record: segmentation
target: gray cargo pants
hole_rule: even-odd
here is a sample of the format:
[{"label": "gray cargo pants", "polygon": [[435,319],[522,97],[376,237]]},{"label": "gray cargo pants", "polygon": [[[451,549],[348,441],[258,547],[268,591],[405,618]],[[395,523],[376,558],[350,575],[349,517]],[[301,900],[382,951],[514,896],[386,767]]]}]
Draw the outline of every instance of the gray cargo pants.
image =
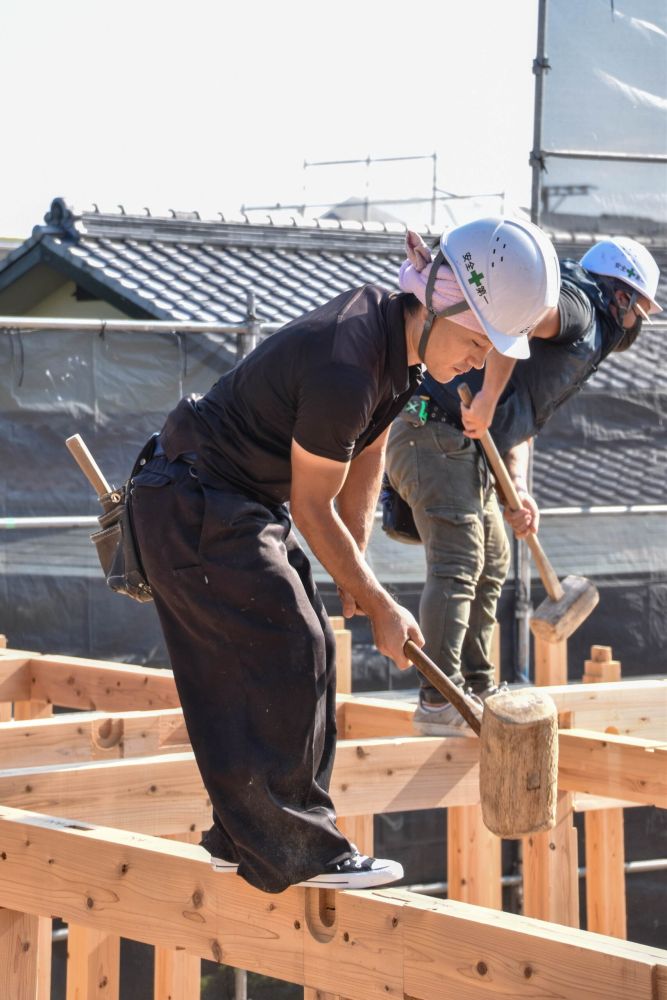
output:
[{"label": "gray cargo pants", "polygon": [[[425,650],[455,683],[480,691],[493,684],[494,670],[489,657],[498,599],[509,569],[510,550],[498,502],[483,460],[473,442],[451,424],[436,422],[415,426],[413,416],[403,411],[392,425],[387,451],[386,470],[392,486],[411,507],[416,525],[425,547],[427,574],[420,602],[420,624],[426,641]],[[441,695],[422,679],[422,699],[432,703],[442,702]]]}]

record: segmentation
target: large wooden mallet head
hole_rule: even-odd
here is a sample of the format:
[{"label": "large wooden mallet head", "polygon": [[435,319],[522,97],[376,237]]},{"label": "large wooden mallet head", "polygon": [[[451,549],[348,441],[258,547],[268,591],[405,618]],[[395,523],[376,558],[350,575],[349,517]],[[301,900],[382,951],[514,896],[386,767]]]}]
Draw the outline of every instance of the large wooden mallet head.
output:
[{"label": "large wooden mallet head", "polygon": [[558,756],[558,718],[555,703],[547,694],[537,689],[502,691],[485,699],[481,729],[480,764],[480,796],[483,820],[489,830],[501,838],[512,839],[553,828],[556,820]]},{"label": "large wooden mallet head", "polygon": [[533,613],[530,625],[533,634],[549,642],[554,643],[568,638],[589,615],[599,602],[599,593],[593,582],[583,576],[569,575],[560,582],[552,571],[549,575],[543,566],[540,571],[548,595]]},{"label": "large wooden mallet head", "polygon": [[556,705],[550,697],[539,689],[507,690],[486,698],[482,717],[478,705],[470,699],[413,642],[407,641],[404,648],[405,653],[432,685],[453,704],[480,738],[480,795],[483,820],[490,832],[507,839],[515,839],[552,828],[556,821],[558,755],[558,721]]}]

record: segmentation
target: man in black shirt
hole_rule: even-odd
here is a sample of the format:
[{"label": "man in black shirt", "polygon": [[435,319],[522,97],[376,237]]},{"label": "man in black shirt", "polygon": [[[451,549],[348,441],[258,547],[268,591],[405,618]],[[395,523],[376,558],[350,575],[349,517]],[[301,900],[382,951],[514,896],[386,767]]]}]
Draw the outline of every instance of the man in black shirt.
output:
[{"label": "man in black shirt", "polygon": [[[418,387],[423,361],[439,380],[482,365],[493,343],[501,350],[525,350],[527,332],[552,302],[557,264],[544,234],[532,227],[492,218],[456,228],[443,238],[442,262],[426,269],[418,294],[390,294],[370,285],[346,292],[268,338],[202,397],[185,399],[169,414],[153,451],[150,442],[132,489],[132,511],[141,555],[166,640],[193,749],[213,807],[214,824],[203,840],[218,871],[234,871],[265,892],[278,892],[295,883],[329,888],[366,887],[400,879],[403,869],[393,861],[363,857],[337,827],[328,790],[335,750],[335,690],[334,637],[306,559],[293,534],[291,517],[337,585],[346,617],[360,612],[369,616],[376,646],[402,669],[410,665],[403,651],[406,640],[424,642],[416,621],[382,588],[364,559],[375,511],[389,425]],[[466,287],[472,255],[483,294]],[[468,327],[452,323],[449,316],[469,312]],[[502,295],[510,287],[516,291],[521,308]],[[505,261],[494,276],[493,253]]]},{"label": "man in black shirt", "polygon": [[[505,461],[523,505],[521,512],[504,514],[518,538],[537,530],[539,510],[526,485],[530,441],[560,406],[576,393],[610,352],[627,349],[638,334],[643,316],[661,310],[655,301],[659,272],[651,254],[635,241],[621,237],[599,241],[579,261],[561,261],[562,282],[558,306],[550,310],[531,335],[531,358],[518,361],[492,352],[483,373],[475,371],[443,384],[428,373],[419,392],[419,407],[410,402],[393,427],[387,451],[387,471],[391,485],[411,507],[416,526],[426,549],[427,577],[420,604],[420,622],[426,641],[426,649],[453,681],[483,699],[496,690],[489,654],[497,603],[509,566],[509,549],[494,490],[483,459],[472,440],[488,428]],[[471,733],[454,708],[423,680],[414,725],[423,735],[467,735]],[[475,395],[471,408],[462,407],[456,388],[465,381]]]}]

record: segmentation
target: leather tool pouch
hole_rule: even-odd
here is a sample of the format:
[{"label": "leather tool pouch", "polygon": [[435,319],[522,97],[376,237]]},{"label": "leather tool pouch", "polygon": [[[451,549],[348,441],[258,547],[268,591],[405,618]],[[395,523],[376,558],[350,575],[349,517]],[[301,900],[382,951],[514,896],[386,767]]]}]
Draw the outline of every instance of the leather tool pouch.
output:
[{"label": "leather tool pouch", "polygon": [[100,529],[91,535],[108,586],[113,591],[143,603],[153,600],[152,593],[141,562],[132,522],[131,495],[131,479],[150,456],[155,446],[156,439],[152,438],[139,456],[128,481],[121,487],[99,497],[104,512],[98,517]]},{"label": "leather tool pouch", "polygon": [[394,540],[410,544],[420,544],[421,540],[414,521],[411,508],[393,488],[385,474],[382,481],[380,500],[382,511],[382,529],[388,536]]}]

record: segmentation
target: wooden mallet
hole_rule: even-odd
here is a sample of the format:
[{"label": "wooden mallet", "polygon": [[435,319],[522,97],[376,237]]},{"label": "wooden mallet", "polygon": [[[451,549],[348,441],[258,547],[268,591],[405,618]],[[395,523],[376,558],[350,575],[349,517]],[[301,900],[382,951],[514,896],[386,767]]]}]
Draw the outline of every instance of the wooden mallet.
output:
[{"label": "wooden mallet", "polygon": [[[560,582],[536,535],[532,533],[525,538],[548,596],[533,613],[530,626],[534,634],[551,643],[555,643],[568,638],[591,613],[599,601],[599,592],[593,583],[585,577],[570,574]],[[499,486],[511,510],[517,511],[522,509],[522,504],[504,463],[488,431],[480,437],[480,442],[497,480]],[[473,398],[468,385],[462,384],[458,386],[459,397],[466,406],[470,406]]]},{"label": "wooden mallet", "polygon": [[552,828],[556,821],[558,754],[558,719],[556,705],[544,691],[534,688],[502,691],[485,699],[481,720],[479,707],[409,639],[404,645],[404,652],[433,687],[456,708],[480,738],[480,798],[484,823],[495,835],[508,839],[515,839]]}]

